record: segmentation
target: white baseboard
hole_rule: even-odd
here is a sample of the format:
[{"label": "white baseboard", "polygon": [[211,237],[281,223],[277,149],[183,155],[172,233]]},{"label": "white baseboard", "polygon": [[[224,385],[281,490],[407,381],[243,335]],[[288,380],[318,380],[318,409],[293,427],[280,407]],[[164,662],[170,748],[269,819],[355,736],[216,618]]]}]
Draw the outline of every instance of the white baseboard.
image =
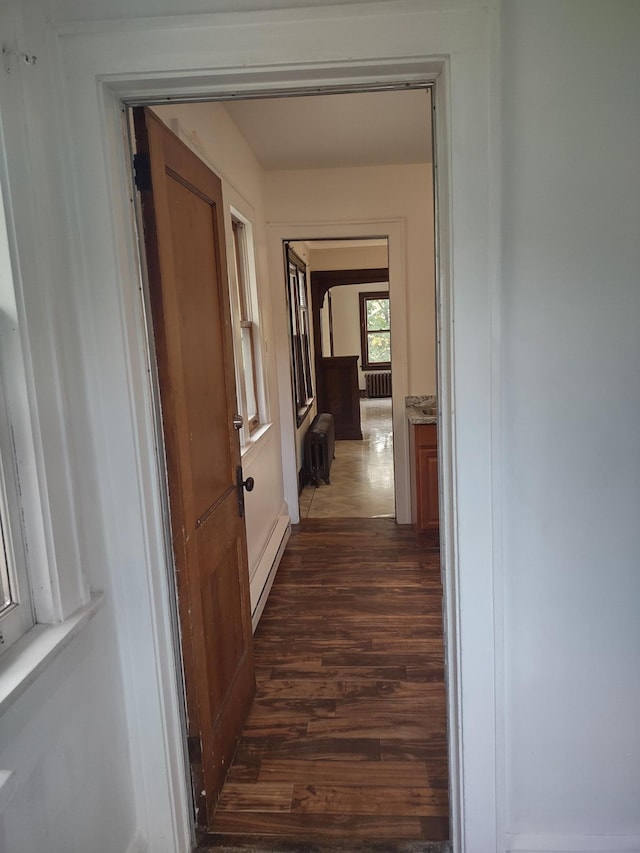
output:
[{"label": "white baseboard", "polygon": [[507,834],[506,853],[640,853],[640,835],[585,835],[533,834]]},{"label": "white baseboard", "polygon": [[127,848],[126,853],[149,853],[147,842],[138,831],[136,833]]},{"label": "white baseboard", "polygon": [[284,504],[278,517],[250,584],[250,591],[252,615],[252,625],[254,633],[264,608],[270,590],[276,575],[279,564],[291,531],[291,525],[289,515]]}]

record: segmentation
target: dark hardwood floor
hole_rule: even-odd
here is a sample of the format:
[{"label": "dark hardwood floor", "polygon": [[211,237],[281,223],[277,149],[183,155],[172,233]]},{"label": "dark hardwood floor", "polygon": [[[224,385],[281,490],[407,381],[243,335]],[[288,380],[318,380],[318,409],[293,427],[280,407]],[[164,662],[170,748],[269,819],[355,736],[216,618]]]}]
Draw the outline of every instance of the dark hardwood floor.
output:
[{"label": "dark hardwood floor", "polygon": [[314,519],[294,528],[255,638],[257,694],[226,781],[211,830],[199,840],[204,847],[254,838],[310,842],[337,840],[359,842],[443,840],[448,838],[448,780],[439,550],[409,527],[398,527],[392,519]]}]

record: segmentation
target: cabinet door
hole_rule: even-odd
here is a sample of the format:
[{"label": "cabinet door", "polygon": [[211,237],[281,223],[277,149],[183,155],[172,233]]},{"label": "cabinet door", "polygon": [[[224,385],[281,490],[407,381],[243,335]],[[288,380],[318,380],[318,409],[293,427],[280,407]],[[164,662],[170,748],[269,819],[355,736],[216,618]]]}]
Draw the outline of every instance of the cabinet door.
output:
[{"label": "cabinet door", "polygon": [[419,491],[418,514],[418,525],[421,530],[438,530],[439,524],[438,477],[438,468],[437,447],[418,447],[418,477],[420,486]]}]

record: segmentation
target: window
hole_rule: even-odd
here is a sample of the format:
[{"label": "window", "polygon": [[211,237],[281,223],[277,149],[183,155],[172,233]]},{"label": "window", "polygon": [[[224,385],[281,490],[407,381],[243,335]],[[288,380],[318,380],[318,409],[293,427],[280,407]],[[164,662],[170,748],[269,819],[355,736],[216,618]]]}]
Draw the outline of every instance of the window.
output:
[{"label": "window", "polygon": [[288,296],[290,320],[292,370],[294,401],[297,426],[301,424],[313,401],[313,388],[309,328],[309,316],[307,294],[307,278],[306,265],[287,244],[286,248],[288,276]]},{"label": "window", "polygon": [[[33,626],[34,618],[27,568],[25,541],[16,458],[22,450],[23,431],[22,420],[17,413],[21,371],[21,359],[12,289],[3,286],[0,291],[0,655]],[[0,263],[6,275],[6,283],[12,282],[12,274],[2,208],[0,206]]]},{"label": "window", "polygon": [[236,355],[238,387],[238,404],[244,420],[245,437],[252,434],[264,419],[260,417],[261,402],[264,398],[262,386],[259,327],[255,320],[258,315],[253,285],[255,278],[250,223],[234,215],[232,219],[232,227],[234,250],[234,262],[236,285],[236,312],[237,316]]},{"label": "window", "polygon": [[[0,654],[8,648],[34,624],[26,566],[24,543],[19,519],[11,519],[10,506],[17,506],[14,477],[0,463]],[[7,426],[4,417],[2,427]]]},{"label": "window", "polygon": [[0,514],[0,616],[4,614],[8,608],[12,603],[11,581],[9,577],[4,533],[2,522],[2,517]]},{"label": "window", "polygon": [[[32,286],[40,271],[38,228],[16,229],[16,218],[26,221],[24,213],[30,209],[31,183],[11,197],[3,191],[11,185],[6,173],[7,153],[5,126],[0,134],[0,275],[0,655],[0,676],[11,670],[11,678],[0,677],[0,703],[2,707],[20,692],[38,670],[92,614],[103,599],[102,594],[91,595],[82,568],[83,561],[77,533],[71,460],[66,454],[66,415],[63,411],[64,394],[50,383],[57,376],[62,343],[42,306],[24,299],[24,280]],[[11,150],[17,152],[23,134],[14,135],[11,128]],[[45,333],[49,345],[43,348],[37,336]],[[27,304],[34,322],[27,323]]]},{"label": "window", "polygon": [[390,300],[387,292],[360,292],[360,305],[361,342],[362,352],[362,366],[363,370],[387,369],[391,368]]}]

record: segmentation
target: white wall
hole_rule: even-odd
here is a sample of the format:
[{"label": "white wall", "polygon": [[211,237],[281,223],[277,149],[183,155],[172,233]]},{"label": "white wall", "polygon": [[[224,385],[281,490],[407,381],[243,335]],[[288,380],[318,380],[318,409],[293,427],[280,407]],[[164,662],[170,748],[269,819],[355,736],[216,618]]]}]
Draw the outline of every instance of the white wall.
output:
[{"label": "white wall", "polygon": [[[227,258],[233,258],[230,211],[231,205],[251,222],[254,239],[260,315],[256,320],[265,340],[264,371],[268,411],[273,426],[248,447],[242,459],[244,477],[253,476],[255,483],[254,491],[245,494],[247,541],[250,577],[254,578],[261,558],[283,510],[284,500],[280,441],[277,374],[275,364],[276,342],[272,332],[272,299],[279,311],[284,305],[284,282],[273,288],[269,286],[262,185],[263,171],[247,143],[229,116],[223,104],[198,104],[158,106],[153,109],[171,130],[190,146],[221,177],[227,225]],[[256,601],[256,591],[252,589],[252,601]]]},{"label": "white wall", "polygon": [[582,0],[518,0],[503,4],[503,302],[505,665],[507,831],[516,850],[640,850],[640,525],[640,320],[640,3]]},{"label": "white wall", "polygon": [[117,853],[125,851],[135,831],[136,819],[124,703],[116,646],[113,614],[101,610],[94,618],[37,680],[0,718],[0,768],[16,773],[17,789],[0,818],[0,850],[4,853],[33,853],[38,849],[50,853],[66,853],[95,850]]}]

